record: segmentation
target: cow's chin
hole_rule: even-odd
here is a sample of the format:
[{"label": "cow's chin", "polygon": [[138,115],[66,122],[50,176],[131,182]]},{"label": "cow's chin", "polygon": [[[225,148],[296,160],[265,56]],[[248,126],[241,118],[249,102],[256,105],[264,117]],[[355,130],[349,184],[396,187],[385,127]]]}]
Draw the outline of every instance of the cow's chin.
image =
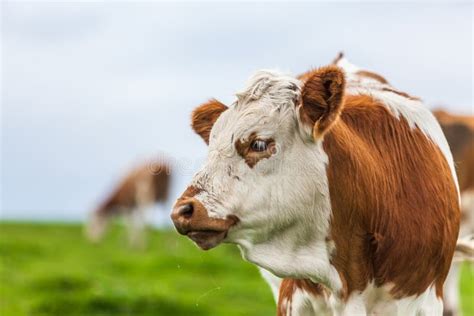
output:
[{"label": "cow's chin", "polygon": [[227,234],[227,230],[222,231],[206,230],[201,230],[197,231],[191,231],[186,234],[192,240],[203,250],[208,250],[213,248],[217,246],[226,238]]}]

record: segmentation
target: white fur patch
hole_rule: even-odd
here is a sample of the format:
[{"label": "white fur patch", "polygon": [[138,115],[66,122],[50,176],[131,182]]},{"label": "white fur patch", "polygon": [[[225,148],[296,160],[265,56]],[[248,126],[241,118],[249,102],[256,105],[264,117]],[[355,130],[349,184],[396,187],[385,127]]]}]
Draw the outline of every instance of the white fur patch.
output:
[{"label": "white fur patch", "polygon": [[282,74],[278,72],[270,70],[258,70],[249,80],[245,88],[236,94],[238,101],[236,106],[244,106],[253,101],[257,101],[262,99],[266,99],[265,102],[271,103],[273,108],[280,109],[288,105],[289,102],[298,98],[301,86],[301,82],[292,76]]},{"label": "white fur patch", "polygon": [[401,299],[397,301],[397,315],[406,315],[433,316],[437,315],[441,316],[443,312],[443,303],[441,299],[436,296],[435,286],[430,286],[426,291],[421,294],[417,296],[413,296]]},{"label": "white fur patch", "polygon": [[[240,246],[244,257],[262,267],[281,277],[305,278],[310,279],[314,282],[324,284],[337,294],[343,287],[338,273],[329,261],[332,248],[325,240],[329,229],[330,206],[329,191],[325,169],[329,159],[322,148],[322,142],[311,146],[310,151],[298,150],[291,159],[294,163],[307,164],[311,161],[308,172],[310,176],[306,173],[298,177],[285,177],[287,183],[286,185],[297,191],[293,193],[291,189],[281,194],[288,195],[296,194],[301,204],[280,211],[288,212],[294,224],[290,227],[280,231],[275,235],[270,231],[264,232],[262,236],[254,235],[253,240],[266,240],[262,243],[248,242],[248,238],[253,233],[244,229],[232,236]],[[300,199],[303,195],[307,199]]]},{"label": "white fur patch", "polygon": [[286,308],[288,316],[296,316],[331,315],[331,308],[329,304],[321,297],[316,297],[302,289],[297,289],[294,293],[292,297],[291,304],[287,304]]},{"label": "white fur patch", "polygon": [[359,316],[367,315],[367,311],[365,305],[364,296],[360,293],[355,293],[357,292],[353,293],[352,293],[348,300],[344,305],[341,315],[344,316],[350,316],[361,315]]},{"label": "white fur patch", "polygon": [[347,73],[355,73],[361,70],[359,67],[351,63],[344,57],[338,60],[336,65],[341,68]]},{"label": "white fur patch", "polygon": [[459,297],[459,273],[460,263],[453,263],[449,272],[446,280],[444,286],[444,305],[445,309],[453,313],[453,315],[458,315]]},{"label": "white fur patch", "polygon": [[354,316],[364,316],[368,315],[379,316],[402,316],[409,315],[442,316],[443,306],[442,300],[436,296],[434,285],[430,287],[421,294],[408,297],[401,299],[393,299],[390,294],[390,283],[382,287],[375,287],[374,284],[370,284],[363,292],[356,292],[352,293],[347,302],[342,302],[335,300],[329,304],[334,304],[335,315]]},{"label": "white fur patch", "polygon": [[279,294],[279,290],[282,280],[282,279],[274,275],[268,271],[259,267],[259,269],[260,273],[270,287],[274,298],[275,302],[278,302]]}]

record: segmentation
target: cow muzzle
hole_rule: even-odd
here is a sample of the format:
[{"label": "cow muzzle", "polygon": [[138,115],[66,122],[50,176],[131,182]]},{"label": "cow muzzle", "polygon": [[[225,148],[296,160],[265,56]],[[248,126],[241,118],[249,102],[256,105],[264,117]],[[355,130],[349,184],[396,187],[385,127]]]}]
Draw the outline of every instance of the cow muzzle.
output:
[{"label": "cow muzzle", "polygon": [[230,228],[238,223],[238,218],[234,216],[229,216],[223,219],[219,218],[213,218],[209,217],[206,208],[196,199],[192,197],[190,198],[182,198],[178,200],[171,214],[171,218],[177,230],[180,234],[188,236],[192,240],[203,250],[207,250],[215,247],[225,239]]}]

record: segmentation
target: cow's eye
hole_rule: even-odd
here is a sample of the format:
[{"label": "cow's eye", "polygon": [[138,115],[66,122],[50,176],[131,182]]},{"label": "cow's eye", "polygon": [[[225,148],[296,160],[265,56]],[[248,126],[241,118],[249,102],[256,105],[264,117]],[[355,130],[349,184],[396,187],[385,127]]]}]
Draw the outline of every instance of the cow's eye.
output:
[{"label": "cow's eye", "polygon": [[262,152],[267,150],[267,142],[266,142],[262,140],[254,140],[251,144],[251,150],[255,152]]}]

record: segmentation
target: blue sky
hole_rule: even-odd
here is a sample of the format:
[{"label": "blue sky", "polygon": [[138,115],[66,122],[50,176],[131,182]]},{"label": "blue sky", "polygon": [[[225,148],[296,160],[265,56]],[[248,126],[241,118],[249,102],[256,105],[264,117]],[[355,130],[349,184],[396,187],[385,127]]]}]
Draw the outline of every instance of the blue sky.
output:
[{"label": "blue sky", "polygon": [[[341,49],[352,62],[383,74],[396,87],[423,98],[429,107],[444,106],[453,111],[472,113],[473,33],[473,6],[469,3],[460,4],[356,3],[319,4],[286,2],[274,3],[232,3],[68,2],[2,3],[1,109],[2,161],[0,206],[3,218],[72,220],[83,219],[123,173],[141,160],[164,153],[180,162],[181,167],[173,178],[173,196],[177,196],[205,156],[206,146],[189,128],[189,114],[194,107],[213,96],[229,103],[255,69],[274,68],[296,74],[331,61]],[[160,213],[165,217],[172,200]]]}]

